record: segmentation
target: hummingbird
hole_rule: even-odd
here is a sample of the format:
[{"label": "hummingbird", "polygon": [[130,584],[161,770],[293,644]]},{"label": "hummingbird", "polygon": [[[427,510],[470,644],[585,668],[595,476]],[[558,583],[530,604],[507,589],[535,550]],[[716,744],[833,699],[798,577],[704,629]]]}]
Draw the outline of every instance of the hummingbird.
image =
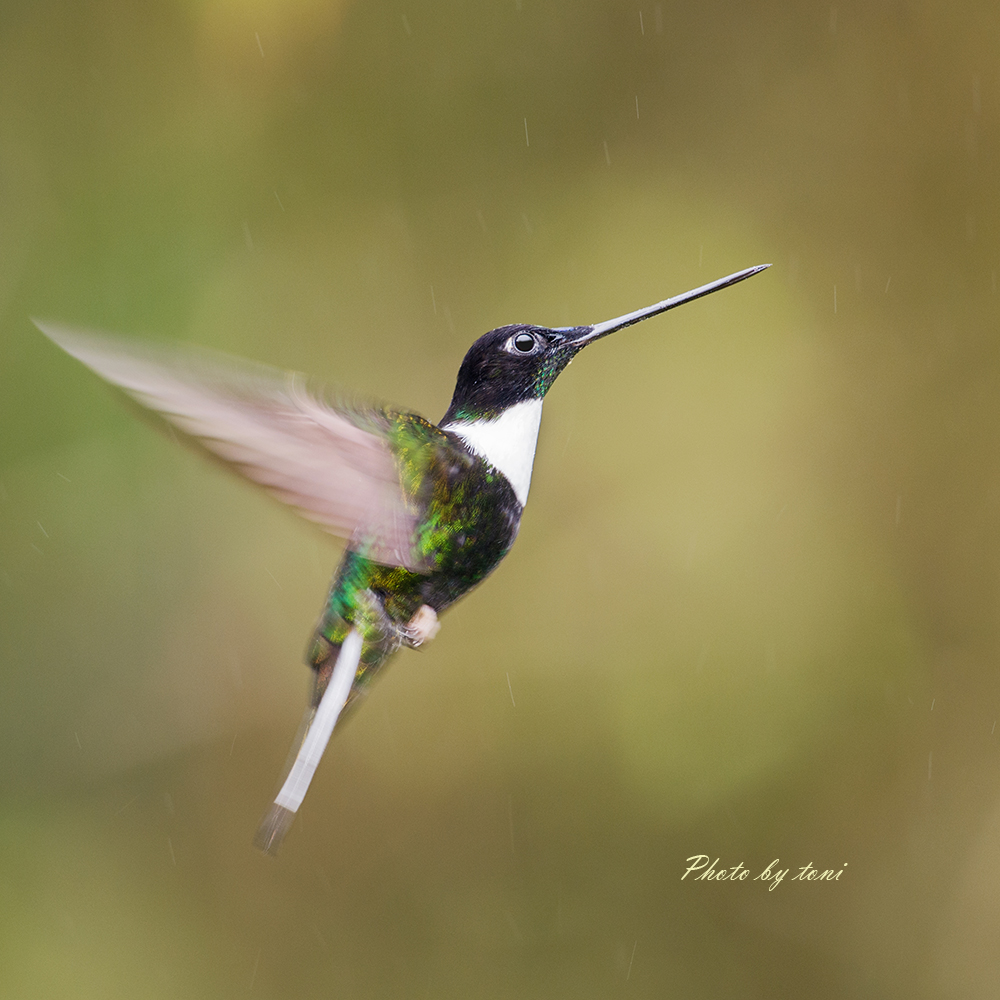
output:
[{"label": "hummingbird", "polygon": [[339,718],[362,698],[387,660],[402,647],[418,648],[436,635],[441,614],[489,575],[512,549],[528,497],[543,401],[557,377],[584,347],[614,332],[751,277],[771,265],[751,267],[631,313],[593,325],[551,328],[527,324],[505,325],[476,339],[461,363],[451,403],[438,425],[413,413],[380,407],[351,405],[310,390],[302,376],[200,349],[160,346],[34,321],[46,337],[181,432],[189,443],[215,457],[347,543],[307,651],[306,661],[313,671],[310,698],[283,783],[253,838],[263,852],[275,854],[297,813]]}]

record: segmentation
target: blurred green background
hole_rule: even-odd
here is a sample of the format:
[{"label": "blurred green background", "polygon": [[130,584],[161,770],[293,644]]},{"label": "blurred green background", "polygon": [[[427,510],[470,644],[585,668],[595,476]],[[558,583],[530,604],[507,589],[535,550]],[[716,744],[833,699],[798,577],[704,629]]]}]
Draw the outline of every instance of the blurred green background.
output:
[{"label": "blurred green background", "polygon": [[[1000,19],[994,2],[675,3],[266,0],[42,0],[0,7],[0,993],[9,998],[339,997],[993,997],[1000,976],[1000,337]],[[146,426],[30,325],[28,316],[223,348],[440,418],[465,348],[483,331],[506,322],[594,323],[764,260],[775,267],[748,283],[617,335],[586,352],[550,393],[521,540],[497,574],[451,613],[428,650],[402,653],[333,744],[280,859],[257,855],[249,839],[275,788],[308,688],[302,654],[339,552],[320,532]],[[689,857],[700,853],[752,871],[744,883],[681,881]],[[805,863],[845,871],[830,885],[790,881]],[[776,858],[792,872],[773,892],[752,878]]]}]

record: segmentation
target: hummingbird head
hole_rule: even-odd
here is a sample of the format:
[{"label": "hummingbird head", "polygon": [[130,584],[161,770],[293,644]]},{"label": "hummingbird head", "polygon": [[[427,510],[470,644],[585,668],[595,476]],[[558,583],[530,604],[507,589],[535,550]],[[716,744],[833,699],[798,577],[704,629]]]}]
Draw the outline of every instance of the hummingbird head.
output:
[{"label": "hummingbird head", "polygon": [[492,421],[517,404],[542,400],[560,373],[585,346],[611,333],[745,279],[771,265],[760,265],[739,272],[632,313],[596,325],[562,328],[549,328],[525,324],[503,326],[486,333],[472,345],[461,364],[452,401],[440,424],[444,426],[457,422]]},{"label": "hummingbird head", "polygon": [[536,400],[541,401],[556,378],[585,343],[575,344],[576,337],[590,331],[590,327],[554,329],[524,324],[514,324],[495,329],[480,337],[470,348],[461,364],[451,405],[441,423],[495,419],[512,406]]}]

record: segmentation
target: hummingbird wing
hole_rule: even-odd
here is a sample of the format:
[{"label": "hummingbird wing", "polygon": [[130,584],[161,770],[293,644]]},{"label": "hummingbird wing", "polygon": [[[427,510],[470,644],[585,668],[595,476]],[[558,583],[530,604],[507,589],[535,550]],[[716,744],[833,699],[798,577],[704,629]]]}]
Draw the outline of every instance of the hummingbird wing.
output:
[{"label": "hummingbird wing", "polygon": [[360,410],[328,403],[307,390],[304,377],[202,349],[159,346],[34,321],[45,335],[104,379],[119,387],[143,406],[157,413],[196,443],[330,533],[345,539],[374,561],[420,571],[424,566],[414,547],[415,506],[402,489],[396,453],[389,436],[393,418],[379,409]]}]

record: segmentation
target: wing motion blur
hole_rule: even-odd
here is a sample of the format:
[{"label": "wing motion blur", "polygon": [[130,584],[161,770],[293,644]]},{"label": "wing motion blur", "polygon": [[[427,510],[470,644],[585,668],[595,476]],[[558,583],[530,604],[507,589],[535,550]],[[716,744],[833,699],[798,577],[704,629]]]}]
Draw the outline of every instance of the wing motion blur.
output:
[{"label": "wing motion blur", "polygon": [[172,424],[196,443],[336,537],[344,538],[376,561],[418,570],[422,567],[413,547],[415,515],[405,498],[393,453],[386,435],[388,415],[376,409],[364,410],[332,405],[306,390],[304,377],[207,350],[153,345],[37,321],[36,325],[50,339],[99,375]]}]

